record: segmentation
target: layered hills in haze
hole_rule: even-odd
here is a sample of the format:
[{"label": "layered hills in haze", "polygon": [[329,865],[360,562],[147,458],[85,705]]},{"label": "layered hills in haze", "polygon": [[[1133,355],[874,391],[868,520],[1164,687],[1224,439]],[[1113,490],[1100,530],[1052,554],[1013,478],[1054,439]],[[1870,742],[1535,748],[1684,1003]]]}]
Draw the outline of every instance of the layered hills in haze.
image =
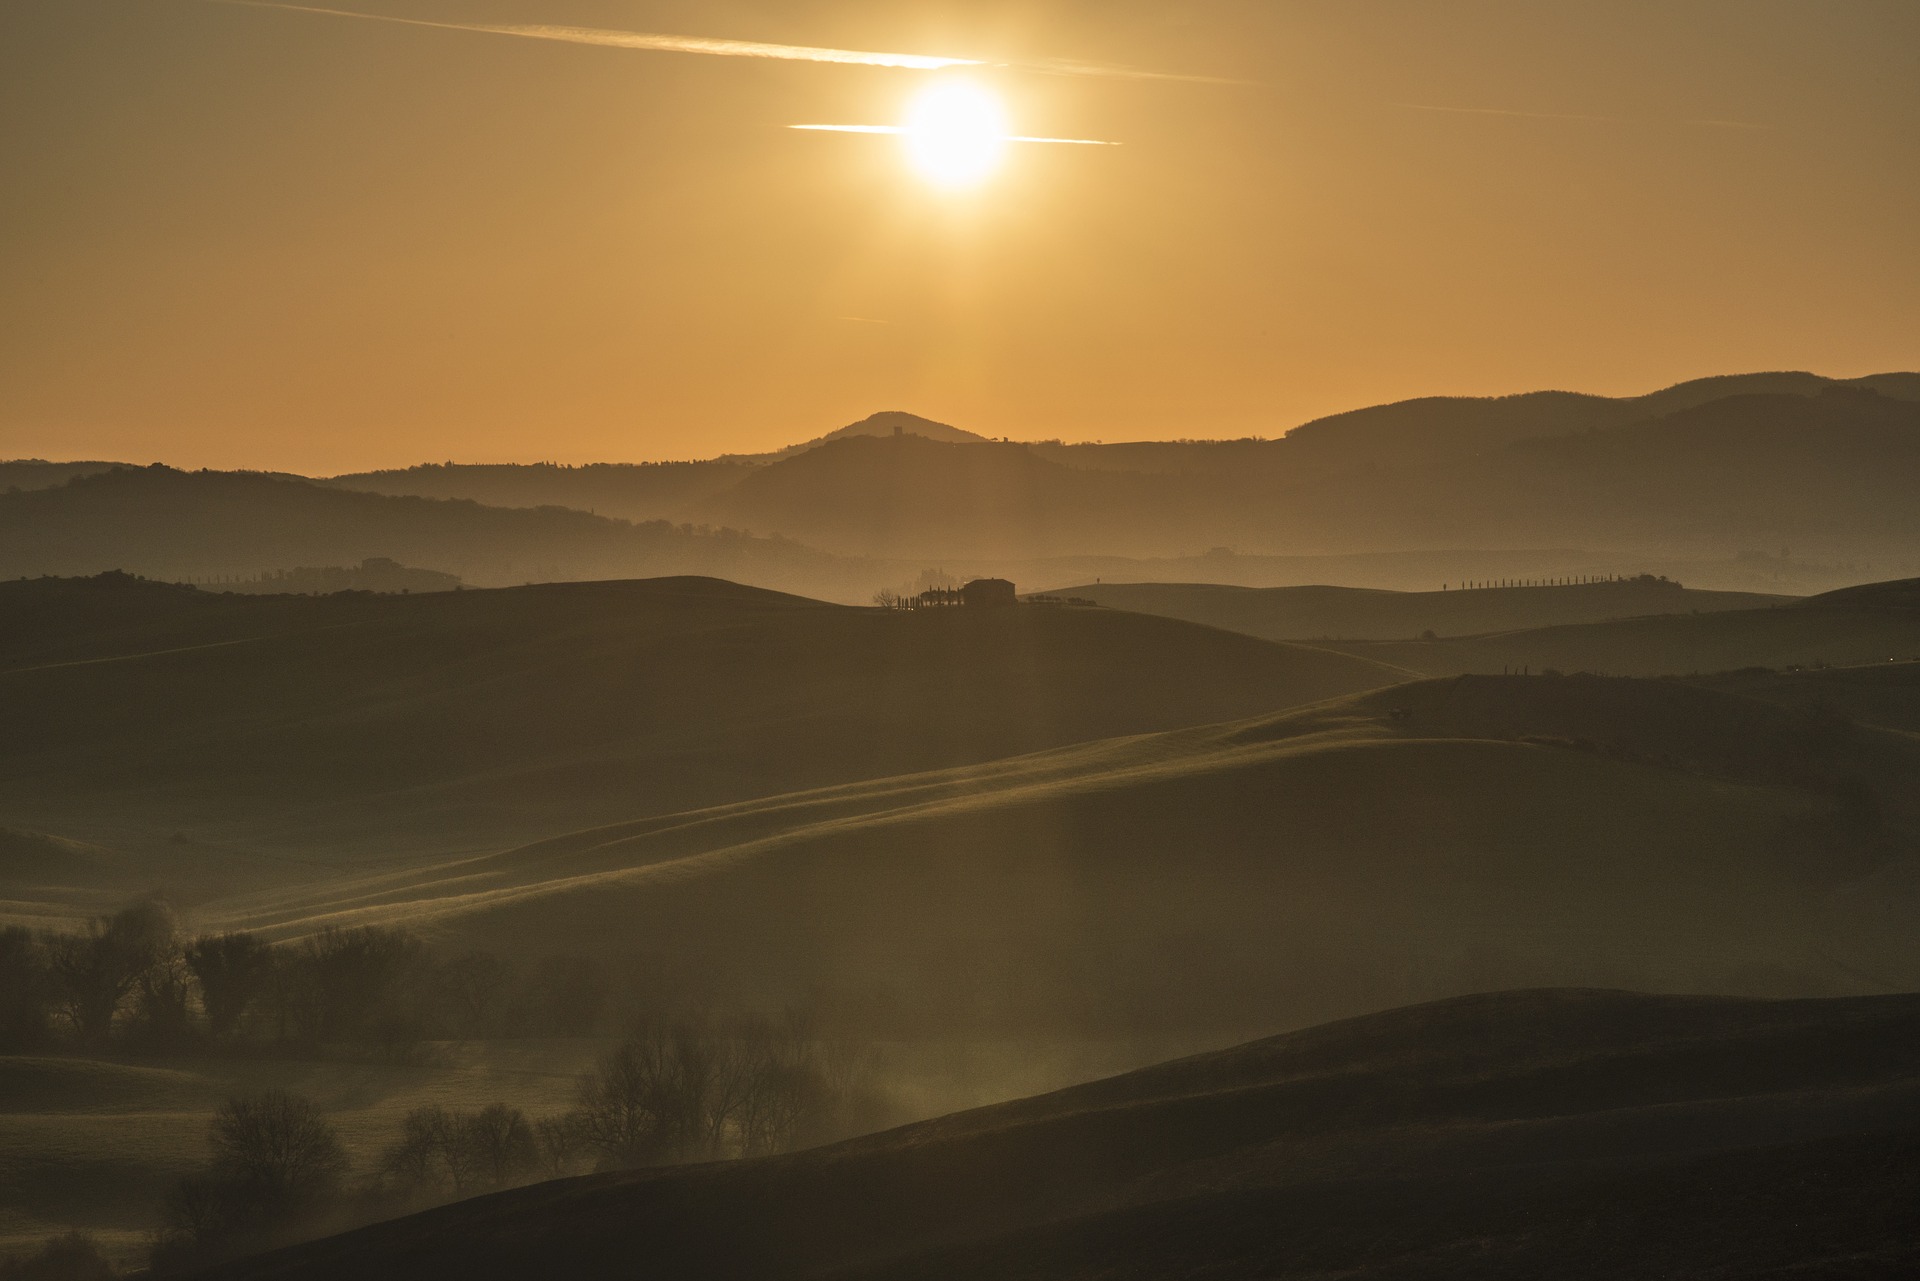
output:
[{"label": "layered hills in haze", "polygon": [[90,573],[112,568],[181,579],[266,573],[385,557],[480,584],[684,573],[712,573],[779,590],[858,603],[930,569],[1009,577],[1031,591],[1096,577],[1279,584],[1322,581],[1427,589],[1461,579],[1667,573],[1696,586],[1797,592],[1920,572],[1920,374],[1831,381],[1806,373],[1705,379],[1626,400],[1551,392],[1485,400],[1430,398],[1335,415],[1271,439],[1080,444],[1002,442],[893,410],[783,450],[707,461],[589,466],[441,464],[313,481],[259,475],[107,470],[104,464],[9,464],[0,491],[0,575]]}]

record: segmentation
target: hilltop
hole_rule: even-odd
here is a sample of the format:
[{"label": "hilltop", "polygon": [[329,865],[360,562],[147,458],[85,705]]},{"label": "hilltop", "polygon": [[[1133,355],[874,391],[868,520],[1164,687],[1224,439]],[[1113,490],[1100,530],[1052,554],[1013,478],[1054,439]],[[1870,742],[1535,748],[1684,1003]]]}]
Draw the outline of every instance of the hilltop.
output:
[{"label": "hilltop", "polygon": [[109,577],[0,584],[0,679],[13,731],[0,740],[0,801],[11,824],[112,845],[184,834],[155,866],[180,866],[200,841],[217,848],[395,855],[418,849],[496,848],[587,825],[884,775],[979,762],[1062,744],[1238,717],[1390,683],[1401,674],[1366,661],[1136,614],[1034,608],[896,613],[841,607],[711,579],[680,578],[406,595],[234,596]]},{"label": "hilltop", "polygon": [[1476,996],[1324,1026],[785,1157],[581,1177],[464,1202],[212,1270],[219,1279],[605,1277],[646,1273],[688,1278],[980,1278],[1348,1277],[1418,1281],[1496,1276],[1720,1278],[1797,1275],[1893,1277],[1920,1265],[1910,1214],[1920,1190],[1920,1131],[1914,1130],[1920,1003],[1914,996],[1776,1003],[1558,990]]},{"label": "hilltop", "polygon": [[1650,577],[1559,585],[1537,585],[1412,592],[1329,586],[1250,588],[1204,583],[1100,583],[1059,589],[1058,595],[1088,599],[1105,606],[1178,618],[1273,639],[1410,639],[1428,632],[1449,637],[1561,624],[1596,622],[1635,616],[1765,608],[1791,601],[1792,597],[1685,589],[1679,583]]},{"label": "hilltop", "polygon": [[882,411],[808,441],[786,447],[768,454],[741,456],[755,460],[773,460],[792,456],[831,442],[854,438],[908,436],[947,443],[985,443],[989,438],[970,431],[903,411]]}]

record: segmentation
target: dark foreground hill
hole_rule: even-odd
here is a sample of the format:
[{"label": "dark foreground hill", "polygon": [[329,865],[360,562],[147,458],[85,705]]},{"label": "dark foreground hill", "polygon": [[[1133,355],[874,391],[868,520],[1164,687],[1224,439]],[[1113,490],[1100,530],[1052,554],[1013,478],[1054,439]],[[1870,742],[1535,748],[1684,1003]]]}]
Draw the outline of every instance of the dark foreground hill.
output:
[{"label": "dark foreground hill", "polygon": [[824,999],[876,1034],[1162,1036],[1200,1045],[1424,999],[1506,987],[1579,985],[1778,996],[1859,994],[1920,988],[1919,744],[1909,737],[1673,681],[1471,677],[1403,685],[1252,720],[1085,744],[955,770],[887,778],[584,830],[503,852],[352,876],[295,890],[228,896],[203,908],[208,920],[288,938],[330,923],[408,925],[456,946],[523,954],[566,938],[569,948],[674,980],[722,1007],[770,1008]]},{"label": "dark foreground hill", "polygon": [[195,845],[397,858],[417,849],[502,848],[557,831],[854,780],[979,762],[1085,740],[1240,717],[1390,683],[1401,674],[1366,661],[1135,614],[1034,608],[898,612],[840,607],[704,578],[568,584],[425,595],[233,596],[111,577],[0,583],[0,686],[9,731],[0,737],[0,809],[10,825],[106,842],[178,838],[154,875],[171,877]]},{"label": "dark foreground hill", "polygon": [[1554,670],[1640,676],[1729,672],[1746,667],[1801,668],[1906,662],[1920,659],[1920,580],[1901,580],[1839,590],[1774,607],[1622,618],[1602,622],[1536,627],[1427,641],[1338,643],[1343,650],[1433,675]]},{"label": "dark foreground hill", "polygon": [[1452,636],[1657,615],[1767,608],[1796,598],[1750,593],[1690,590],[1673,581],[1646,577],[1573,584],[1489,587],[1421,592],[1401,592],[1337,586],[1250,588],[1208,583],[1100,583],[1062,589],[1056,594],[1087,599],[1109,607],[1178,618],[1272,639],[1320,638],[1406,640],[1429,634]]},{"label": "dark foreground hill", "polygon": [[209,1277],[282,1281],[331,1278],[485,1281],[546,1277],[1040,1279],[1285,1278],[1428,1281],[1492,1278],[1894,1278],[1920,1270],[1920,997],[1770,1003],[1560,990],[1476,996],[1333,1024],[786,1157],[576,1178],[482,1198],[218,1268]]}]

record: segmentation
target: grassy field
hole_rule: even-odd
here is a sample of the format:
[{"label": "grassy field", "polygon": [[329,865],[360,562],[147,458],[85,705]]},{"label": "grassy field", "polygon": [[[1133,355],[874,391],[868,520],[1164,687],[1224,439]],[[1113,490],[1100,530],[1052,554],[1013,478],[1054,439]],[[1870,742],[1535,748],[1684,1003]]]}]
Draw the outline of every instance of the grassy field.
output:
[{"label": "grassy field", "polygon": [[1364,659],[1262,641],[1189,624],[1106,611],[1030,609],[893,612],[832,606],[706,579],[577,584],[417,596],[223,597],[125,580],[0,584],[0,691],[12,730],[0,742],[0,811],[5,827],[66,837],[109,849],[189,897],[197,886],[322,880],[340,868],[499,848],[586,826],[867,778],[979,762],[1068,743],[1244,716],[1389,683],[1404,674]]},{"label": "grassy field", "polygon": [[478,945],[517,955],[561,939],[729,1004],[768,1009],[829,993],[882,1028],[913,1028],[918,1020],[984,1035],[1040,1028],[1086,1035],[1264,1031],[1435,996],[1510,986],[1571,984],[1782,995],[1900,990],[1920,983],[1912,833],[1920,823],[1912,788],[1920,744],[1904,734],[1861,728],[1841,733],[1796,709],[1676,682],[1492,677],[1416,683],[1247,721],[1085,744],[992,763],[791,794],[581,831],[494,854],[225,897],[200,906],[203,923],[293,938],[328,924],[406,925],[449,949]]}]

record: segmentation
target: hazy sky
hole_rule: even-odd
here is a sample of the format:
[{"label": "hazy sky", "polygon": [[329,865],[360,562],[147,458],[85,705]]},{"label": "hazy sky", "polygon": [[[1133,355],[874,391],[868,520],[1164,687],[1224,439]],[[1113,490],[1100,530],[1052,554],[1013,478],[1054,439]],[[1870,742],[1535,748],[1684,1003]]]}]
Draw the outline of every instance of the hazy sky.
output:
[{"label": "hazy sky", "polygon": [[[1064,59],[1245,83],[1048,74],[1017,67],[947,72],[610,48],[187,0],[9,0],[0,7],[0,454],[333,471],[427,460],[648,459],[759,449],[809,437],[880,408],[909,409],[993,435],[1082,439],[1272,435],[1317,414],[1413,395],[1562,388],[1631,394],[1700,374],[1792,367],[1845,376],[1920,365],[1920,5],[1910,0],[1406,2],[1251,0],[918,3],[913,0],[329,0],[331,6],[455,24],[550,24],[1019,63]],[[926,184],[887,135],[793,132],[792,123],[893,124],[932,77],[959,73],[1000,94],[1012,133],[1117,141],[1122,147],[1016,146],[986,183],[957,193]]]}]

